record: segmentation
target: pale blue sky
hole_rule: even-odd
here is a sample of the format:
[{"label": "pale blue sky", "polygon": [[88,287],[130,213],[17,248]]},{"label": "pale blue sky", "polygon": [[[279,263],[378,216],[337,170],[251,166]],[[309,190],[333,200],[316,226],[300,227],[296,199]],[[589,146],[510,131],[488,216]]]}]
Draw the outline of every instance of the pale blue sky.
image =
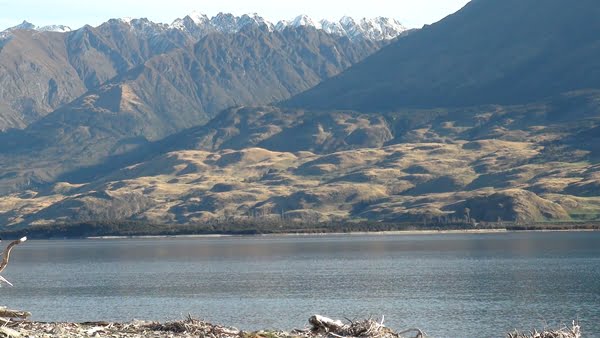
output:
[{"label": "pale blue sky", "polygon": [[64,24],[76,29],[87,23],[96,26],[110,18],[129,17],[146,17],[156,22],[170,23],[175,19],[183,16],[195,10],[211,16],[221,12],[229,12],[238,15],[255,12],[270,20],[290,19],[299,14],[306,14],[317,19],[338,19],[342,16],[347,15],[357,18],[383,16],[399,19],[406,26],[413,28],[435,22],[456,11],[466,4],[469,0],[296,0],[292,1],[286,0],[147,0],[143,1],[125,0],[0,0],[0,31],[26,20],[40,26],[52,24]]}]

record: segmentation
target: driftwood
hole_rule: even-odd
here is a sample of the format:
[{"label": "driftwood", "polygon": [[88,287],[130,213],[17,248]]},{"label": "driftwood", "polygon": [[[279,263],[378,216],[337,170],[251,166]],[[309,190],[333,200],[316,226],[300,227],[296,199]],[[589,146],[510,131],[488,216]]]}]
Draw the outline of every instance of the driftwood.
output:
[{"label": "driftwood", "polygon": [[395,332],[383,325],[384,318],[379,322],[371,319],[359,321],[351,321],[347,324],[345,324],[339,320],[334,320],[330,318],[319,315],[310,316],[309,322],[312,326],[311,331],[314,335],[321,335],[337,337],[338,338],[345,337],[391,338],[401,338],[403,334],[414,332],[416,334],[415,338],[423,338],[427,335],[421,330],[416,328],[405,330],[401,332]]},{"label": "driftwood", "polygon": [[[348,324],[322,316],[313,316],[309,321],[313,327],[305,330],[295,330],[291,332],[279,331],[259,331],[249,332],[201,321],[188,316],[186,320],[163,323],[138,321],[127,323],[94,322],[80,323],[53,323],[22,321],[14,321],[6,325],[0,325],[5,330],[0,330],[0,338],[13,337],[34,337],[38,338],[69,337],[84,337],[159,338],[165,337],[178,338],[200,337],[209,338],[324,338],[355,337],[374,338],[378,337],[401,338],[403,333],[416,332],[420,338],[426,335],[418,329],[404,332],[394,332],[389,329],[382,329],[383,321],[364,320],[355,322],[350,320]],[[548,331],[523,335],[509,334],[507,338],[580,338],[579,327],[574,324],[573,328],[556,331]]]},{"label": "driftwood", "polygon": [[[17,338],[22,336],[19,332],[7,326],[11,321],[11,319],[25,319],[32,315],[28,312],[13,310],[11,310],[4,307],[0,307],[0,337],[4,337]],[[10,243],[2,254],[2,258],[0,262],[0,272],[2,272],[7,266],[9,262],[11,252],[15,246],[24,242],[28,239],[24,237]],[[0,286],[2,282],[4,282],[11,286],[13,285],[10,282],[0,275]]]},{"label": "driftwood", "polygon": [[12,310],[8,309],[5,307],[0,307],[0,318],[12,318],[25,319],[31,316],[31,313],[23,311]]},{"label": "driftwood", "polygon": [[0,337],[4,337],[15,338],[21,337],[21,334],[17,331],[7,326],[10,324],[15,324],[16,322],[12,319],[25,319],[32,315],[28,312],[11,310],[4,307],[0,307]]},{"label": "driftwood", "polygon": [[5,326],[0,326],[0,337],[18,338],[22,336],[19,332],[13,329],[9,328]]},{"label": "driftwood", "polygon": [[512,332],[507,335],[508,338],[581,338],[581,329],[579,325],[575,322],[573,322],[571,327],[564,327],[560,329],[556,330],[547,330],[540,332],[536,330],[529,333]]},{"label": "driftwood", "polygon": [[[21,239],[11,242],[3,253],[2,255],[2,259],[0,262],[0,273],[6,268],[9,262],[11,252],[15,246],[24,242],[27,240],[27,237],[22,237]],[[2,281],[3,282],[8,283],[6,284],[13,286],[10,282],[0,275],[0,285]]]}]

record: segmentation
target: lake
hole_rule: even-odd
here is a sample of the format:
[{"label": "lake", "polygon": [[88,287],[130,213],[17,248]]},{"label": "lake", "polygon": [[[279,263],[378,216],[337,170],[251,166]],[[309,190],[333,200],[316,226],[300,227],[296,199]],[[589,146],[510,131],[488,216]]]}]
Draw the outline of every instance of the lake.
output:
[{"label": "lake", "polygon": [[147,320],[180,320],[187,315],[248,330],[267,328],[304,328],[312,313],[340,319],[385,318],[386,325],[397,330],[412,327],[423,328],[431,337],[503,337],[503,333],[516,328],[523,329],[553,327],[578,319],[586,337],[600,337],[600,232],[513,232],[493,234],[361,235],[127,239],[29,241],[15,248],[11,262],[3,274],[15,287],[0,287],[0,305],[32,312],[34,320],[46,321]]}]

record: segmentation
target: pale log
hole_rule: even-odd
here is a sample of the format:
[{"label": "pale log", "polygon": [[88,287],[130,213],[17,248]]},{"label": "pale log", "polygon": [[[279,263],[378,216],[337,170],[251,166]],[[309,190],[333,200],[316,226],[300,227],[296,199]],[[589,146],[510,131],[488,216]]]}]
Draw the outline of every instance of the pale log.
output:
[{"label": "pale log", "polygon": [[24,311],[20,311],[8,309],[4,307],[0,307],[0,318],[16,318],[23,319],[27,318],[31,316],[31,313]]}]

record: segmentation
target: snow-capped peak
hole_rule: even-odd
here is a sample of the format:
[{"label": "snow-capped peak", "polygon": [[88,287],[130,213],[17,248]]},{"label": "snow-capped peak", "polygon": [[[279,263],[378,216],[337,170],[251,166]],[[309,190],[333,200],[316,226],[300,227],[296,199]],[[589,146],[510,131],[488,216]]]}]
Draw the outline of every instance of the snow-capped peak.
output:
[{"label": "snow-capped peak", "polygon": [[11,27],[4,31],[7,32],[18,30],[34,30],[38,31],[59,32],[69,32],[72,30],[70,27],[63,25],[49,25],[40,27],[33,24],[27,21],[23,21],[21,24]]},{"label": "snow-capped peak", "polygon": [[400,22],[394,19],[387,18],[381,17],[370,19],[363,18],[359,23],[360,31],[363,36],[373,40],[388,40],[392,39],[396,37],[403,32],[407,30]]},{"label": "snow-capped peak", "polygon": [[193,12],[188,15],[188,16],[194,23],[198,25],[203,25],[210,21],[209,20],[208,16],[204,14],[197,11],[193,11]]},{"label": "snow-capped peak", "polygon": [[[394,39],[407,30],[400,22],[394,19],[381,17],[357,20],[351,17],[345,16],[338,21],[326,20],[316,20],[306,15],[300,15],[291,20],[281,20],[275,25],[255,13],[238,16],[228,13],[220,13],[211,18],[204,14],[194,11],[186,16],[173,21],[170,25],[155,23],[146,19],[135,19],[127,17],[118,19],[110,19],[109,23],[119,22],[128,25],[137,33],[154,36],[170,29],[179,30],[196,39],[200,39],[211,32],[220,32],[229,34],[236,33],[249,26],[271,31],[283,31],[288,28],[314,27],[315,29],[322,30],[329,34],[347,37],[352,40],[361,39],[366,39],[378,41]],[[3,35],[5,39],[13,30],[31,30],[61,32],[69,32],[72,28],[62,25],[54,25],[39,27],[26,21],[6,30]]]},{"label": "snow-capped peak", "polygon": [[343,27],[340,22],[331,21],[324,19],[319,22],[319,23],[322,30],[329,34],[333,34],[336,35],[341,36],[345,35],[345,31]]},{"label": "snow-capped peak", "polygon": [[344,16],[340,19],[339,23],[344,26],[355,25],[356,23],[356,21],[354,19],[354,18],[348,16]]},{"label": "snow-capped peak", "polygon": [[358,20],[348,16],[344,16],[338,21],[322,20],[317,22],[305,15],[301,15],[290,21],[280,21],[275,28],[279,31],[281,31],[288,27],[293,27],[310,26],[324,31],[330,34],[341,36],[346,36],[351,39],[368,39],[377,41],[394,39],[407,29],[397,20],[390,18],[379,17],[370,19],[365,18]]},{"label": "snow-capped peak", "polygon": [[212,31],[216,31],[226,33],[236,33],[245,27],[252,26],[265,28],[272,32],[275,28],[273,24],[262,17],[255,13],[251,14],[245,14],[239,17],[229,13],[220,13],[210,19],[206,15],[194,12],[181,19],[176,19],[170,26],[171,28],[181,30],[198,38]]},{"label": "snow-capped peak", "polygon": [[275,30],[280,31],[282,31],[287,27],[291,25],[291,22],[287,20],[280,20],[275,26]]},{"label": "snow-capped peak", "polygon": [[12,27],[8,28],[7,31],[20,30],[36,30],[37,28],[38,27],[29,22],[24,20],[22,23]]},{"label": "snow-capped peak", "polygon": [[131,23],[133,19],[132,17],[121,17],[123,18],[119,18],[118,21],[119,21],[126,24],[131,24]]},{"label": "snow-capped peak", "polygon": [[45,26],[37,28],[38,31],[47,31],[64,33],[72,31],[72,30],[69,26],[61,25],[47,25],[49,26]]},{"label": "snow-capped peak", "polygon": [[314,28],[321,29],[320,25],[321,26],[319,22],[317,22],[308,16],[306,15],[299,15],[291,22],[291,26],[296,27],[306,26],[311,27],[316,27]]},{"label": "snow-capped peak", "polygon": [[256,12],[252,14],[245,14],[241,16],[238,20],[238,30],[243,28],[247,26],[264,27],[271,31],[275,30],[273,24],[257,14]]},{"label": "snow-capped peak", "polygon": [[239,18],[229,13],[222,13],[222,12],[210,19],[211,25],[218,31],[226,33],[234,33],[239,30],[237,25]]}]

